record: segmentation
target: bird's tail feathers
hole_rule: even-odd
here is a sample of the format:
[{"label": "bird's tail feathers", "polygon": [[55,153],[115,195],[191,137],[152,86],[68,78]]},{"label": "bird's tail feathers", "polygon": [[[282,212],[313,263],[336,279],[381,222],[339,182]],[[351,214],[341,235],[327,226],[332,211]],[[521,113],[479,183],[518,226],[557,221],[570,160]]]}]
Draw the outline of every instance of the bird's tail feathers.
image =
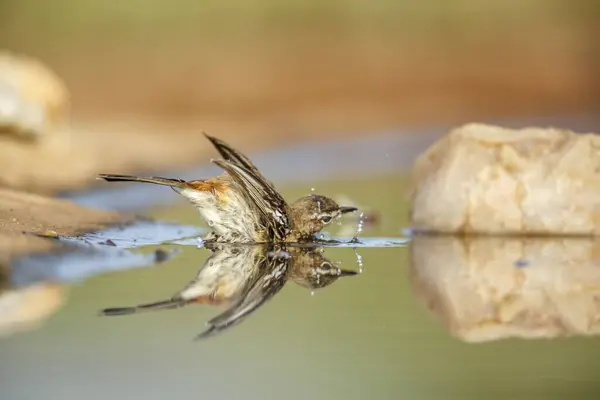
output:
[{"label": "bird's tail feathers", "polygon": [[159,177],[141,177],[129,175],[109,174],[99,174],[98,177],[99,179],[103,179],[110,182],[138,182],[149,183],[153,184],[180,187],[185,185],[185,181],[181,179],[175,179]]}]

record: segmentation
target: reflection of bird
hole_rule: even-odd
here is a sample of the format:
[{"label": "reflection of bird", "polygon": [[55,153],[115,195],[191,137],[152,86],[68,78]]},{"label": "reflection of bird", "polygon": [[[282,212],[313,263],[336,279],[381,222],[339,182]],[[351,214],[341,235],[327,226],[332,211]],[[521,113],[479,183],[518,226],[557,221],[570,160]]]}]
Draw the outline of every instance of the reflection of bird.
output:
[{"label": "reflection of bird", "polygon": [[169,299],[130,307],[109,308],[102,311],[103,315],[122,315],[151,310],[176,308],[194,303],[199,304],[226,305],[235,301],[258,276],[269,271],[273,260],[265,245],[252,246],[215,244],[209,247],[213,252],[200,269],[195,278],[181,290]]},{"label": "reflection of bird", "polygon": [[282,289],[287,281],[288,275],[293,261],[290,254],[281,249],[277,249],[268,252],[266,257],[268,268],[262,270],[246,287],[246,289],[233,305],[228,309],[207,322],[209,328],[205,331],[197,336],[196,339],[201,339],[213,336],[241,322],[248,316],[269,300]]},{"label": "reflection of bird", "polygon": [[214,252],[205,262],[195,278],[170,299],[131,307],[107,308],[100,313],[109,316],[132,314],[136,312],[176,308],[192,304],[224,305],[228,307],[225,311],[209,321],[207,330],[198,336],[199,339],[212,336],[239,323],[279,292],[289,279],[302,286],[314,289],[328,286],[340,277],[354,275],[355,272],[340,269],[324,258],[322,249],[316,248],[283,247],[264,245],[252,246],[214,243],[208,246]]},{"label": "reflection of bird", "polygon": [[305,247],[288,247],[284,249],[279,249],[269,252],[272,262],[271,271],[260,279],[256,279],[254,284],[248,292],[243,296],[227,311],[208,321],[209,329],[196,337],[200,339],[212,336],[240,322],[247,316],[272,297],[284,286],[288,279],[293,281],[301,286],[313,289],[322,288],[331,284],[340,277],[356,275],[357,272],[338,268],[323,256],[323,248]]},{"label": "reflection of bird", "polygon": [[217,165],[224,169],[225,173],[217,177],[202,180],[186,181],[175,179],[152,177],[148,178],[125,175],[102,174],[98,176],[108,181],[136,181],[169,186],[194,204],[205,221],[213,230],[206,239],[221,242],[245,242],[250,243],[307,241],[332,221],[339,218],[344,213],[356,211],[356,207],[342,207],[331,199],[320,195],[308,195],[289,205],[271,183],[264,177],[247,157],[220,140],[206,135],[224,159],[212,161]]},{"label": "reflection of bird", "polygon": [[342,269],[338,267],[324,257],[322,248],[293,247],[288,249],[293,255],[293,267],[289,279],[301,286],[311,289],[323,288],[335,282],[338,278],[348,276],[356,275],[357,271]]}]

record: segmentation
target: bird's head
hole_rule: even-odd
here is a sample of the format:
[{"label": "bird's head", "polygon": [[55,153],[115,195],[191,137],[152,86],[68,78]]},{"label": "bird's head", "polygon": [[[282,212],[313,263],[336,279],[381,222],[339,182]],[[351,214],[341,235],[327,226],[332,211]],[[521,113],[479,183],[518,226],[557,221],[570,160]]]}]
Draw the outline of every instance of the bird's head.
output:
[{"label": "bird's head", "polygon": [[307,239],[319,232],[326,226],[338,219],[344,214],[357,211],[357,207],[342,206],[338,205],[335,201],[327,197],[314,194],[302,197],[295,202],[291,204],[291,209],[294,229],[301,239]]}]

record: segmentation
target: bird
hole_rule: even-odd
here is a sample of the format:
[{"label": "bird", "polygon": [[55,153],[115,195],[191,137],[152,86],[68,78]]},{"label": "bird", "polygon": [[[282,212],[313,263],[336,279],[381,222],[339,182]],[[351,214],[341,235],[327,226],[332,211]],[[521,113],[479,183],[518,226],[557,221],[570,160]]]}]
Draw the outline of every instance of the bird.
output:
[{"label": "bird", "polygon": [[207,322],[208,329],[196,336],[196,339],[204,339],[219,334],[243,321],[276,295],[289,280],[303,287],[312,290],[330,285],[340,277],[356,275],[357,271],[340,269],[324,257],[322,247],[289,247],[267,244],[249,246],[223,243],[211,243],[206,247],[212,252],[192,280],[174,295],[167,299],[134,306],[106,308],[100,311],[101,316],[119,316],[135,314],[143,312],[165,310],[200,304],[222,307],[226,309]]},{"label": "bird", "polygon": [[270,181],[266,179],[249,158],[223,141],[205,133],[204,135],[216,149],[222,158],[218,159],[211,159],[211,162],[223,169],[223,174],[206,179],[186,181],[181,179],[113,174],[99,174],[97,178],[112,182],[138,182],[169,186],[195,206],[201,217],[212,230],[203,240],[227,243],[292,243],[313,241],[316,235],[325,227],[345,214],[357,211],[356,207],[339,205],[331,198],[316,194],[306,195],[289,204]]}]

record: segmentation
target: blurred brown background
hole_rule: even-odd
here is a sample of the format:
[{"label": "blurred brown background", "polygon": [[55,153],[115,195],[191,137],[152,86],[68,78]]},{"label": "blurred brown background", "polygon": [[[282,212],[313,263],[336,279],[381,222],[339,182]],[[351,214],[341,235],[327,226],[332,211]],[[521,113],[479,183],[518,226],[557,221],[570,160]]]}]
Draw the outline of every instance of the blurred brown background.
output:
[{"label": "blurred brown background", "polygon": [[[203,129],[228,140],[235,136],[237,145],[249,151],[254,146],[335,135],[361,134],[410,125],[458,124],[500,117],[588,114],[595,112],[600,104],[600,52],[599,39],[600,2],[593,0],[498,0],[408,1],[294,0],[283,2],[272,0],[227,1],[211,0],[148,1],[60,0],[1,0],[0,5],[0,47],[39,57],[65,80],[71,93],[75,131],[73,148],[84,134],[86,147],[103,155],[101,162],[91,163],[86,176],[108,166],[123,172],[165,167],[175,163],[195,163],[210,150],[202,140],[182,153],[178,134],[186,135]],[[119,149],[131,162],[120,162],[114,148],[114,136],[135,132]],[[75,178],[66,176],[61,187]]]},{"label": "blurred brown background", "polygon": [[232,1],[204,0],[155,1],[133,0],[123,2],[96,0],[3,0],[0,4],[0,35],[3,47],[41,57],[65,79],[73,95],[76,112],[80,115],[138,113],[181,117],[206,115],[214,118],[241,119],[268,118],[290,126],[302,118],[314,119],[323,129],[372,129],[400,123],[443,122],[503,115],[523,115],[580,112],[596,108],[600,100],[600,48],[597,44],[600,5],[597,1],[537,0],[372,1],[313,0],[280,2],[271,0]]}]

